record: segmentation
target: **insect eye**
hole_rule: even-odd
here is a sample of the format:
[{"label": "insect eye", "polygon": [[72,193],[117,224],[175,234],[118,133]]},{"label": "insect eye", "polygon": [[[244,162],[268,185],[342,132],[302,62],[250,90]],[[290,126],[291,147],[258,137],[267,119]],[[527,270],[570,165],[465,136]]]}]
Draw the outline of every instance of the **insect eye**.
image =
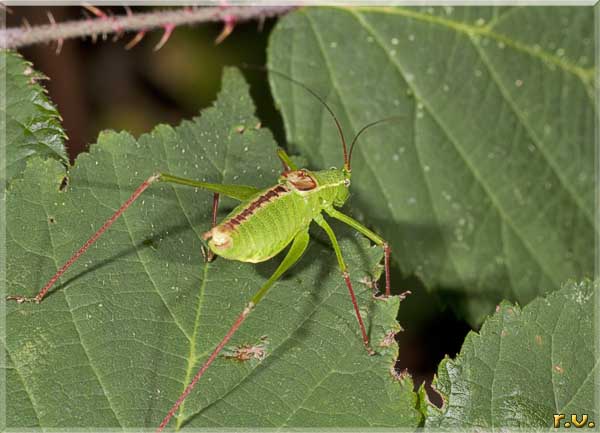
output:
[{"label": "insect eye", "polygon": [[350,179],[345,179],[344,181],[344,185],[347,187],[348,187],[352,184],[351,183]]}]

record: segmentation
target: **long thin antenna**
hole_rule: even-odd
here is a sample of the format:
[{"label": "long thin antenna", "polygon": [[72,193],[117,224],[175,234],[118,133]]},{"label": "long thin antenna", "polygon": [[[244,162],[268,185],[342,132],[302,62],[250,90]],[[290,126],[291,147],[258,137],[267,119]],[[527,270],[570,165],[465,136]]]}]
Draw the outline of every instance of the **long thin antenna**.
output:
[{"label": "long thin antenna", "polygon": [[278,75],[303,88],[321,102],[332,117],[336,125],[343,147],[344,165],[347,170],[350,170],[350,163],[348,150],[342,128],[337,117],[321,96],[320,96],[306,85],[296,80],[281,72],[262,66],[243,63],[240,67],[247,69],[258,70],[271,73]]},{"label": "long thin antenna", "polygon": [[350,148],[348,162],[348,169],[350,169],[350,165],[351,163],[353,150],[359,136],[366,130],[371,127],[387,121],[398,120],[407,116],[392,116],[387,118],[382,119],[369,123],[361,128],[357,134],[356,134],[351,143]]}]

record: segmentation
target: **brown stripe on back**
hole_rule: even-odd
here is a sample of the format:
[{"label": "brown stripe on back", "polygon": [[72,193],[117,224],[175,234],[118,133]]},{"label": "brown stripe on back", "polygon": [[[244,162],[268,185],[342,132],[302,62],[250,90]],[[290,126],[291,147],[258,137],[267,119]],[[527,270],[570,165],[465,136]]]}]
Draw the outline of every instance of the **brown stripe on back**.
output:
[{"label": "brown stripe on back", "polygon": [[228,221],[224,223],[224,226],[231,230],[232,230],[241,223],[246,220],[260,208],[269,202],[282,195],[290,191],[288,188],[282,185],[272,188],[248,204],[246,208]]}]

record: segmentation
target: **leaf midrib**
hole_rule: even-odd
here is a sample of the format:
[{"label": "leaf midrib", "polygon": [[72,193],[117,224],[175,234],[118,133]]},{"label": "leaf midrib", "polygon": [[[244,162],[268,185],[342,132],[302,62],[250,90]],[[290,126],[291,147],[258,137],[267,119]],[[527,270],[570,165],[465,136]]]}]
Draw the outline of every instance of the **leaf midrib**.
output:
[{"label": "leaf midrib", "polygon": [[[468,169],[472,173],[473,177],[483,189],[500,216],[511,228],[517,235],[529,252],[530,256],[538,263],[542,271],[550,280],[556,284],[560,283],[560,278],[555,277],[551,269],[547,269],[547,265],[537,254],[537,250],[529,244],[529,240],[524,236],[491,192],[488,186],[480,177],[478,172],[458,145],[458,141],[453,137],[445,126],[435,114],[433,110],[425,99],[421,98],[419,91],[407,81],[407,85],[409,86],[413,93],[423,104],[433,119],[451,142]],[[389,57],[379,36],[365,20],[362,16],[351,9],[346,9],[374,38],[377,41],[381,48]],[[397,61],[390,58],[390,62],[394,65],[400,74],[405,75]]]}]

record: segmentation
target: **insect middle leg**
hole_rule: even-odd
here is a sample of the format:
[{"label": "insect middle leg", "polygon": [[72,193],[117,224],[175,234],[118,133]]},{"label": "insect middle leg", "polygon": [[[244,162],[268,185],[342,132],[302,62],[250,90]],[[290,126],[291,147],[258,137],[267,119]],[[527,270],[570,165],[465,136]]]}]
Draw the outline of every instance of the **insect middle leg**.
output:
[{"label": "insect middle leg", "polygon": [[[220,197],[219,193],[214,193],[213,196],[212,212],[211,229],[217,225],[217,219],[219,199]],[[212,250],[211,250],[203,245],[202,244],[201,249],[204,260],[209,263],[213,261],[215,256]]]},{"label": "insect middle leg", "polygon": [[341,270],[346,284],[350,294],[352,303],[354,308],[359,325],[366,350],[371,356],[375,353],[369,344],[369,340],[358,305],[349,275],[347,267],[344,260],[336,237],[333,231],[329,225],[321,215],[313,220],[326,232],[333,246],[339,266]]},{"label": "insect middle leg", "polygon": [[384,262],[386,283],[385,296],[389,297],[391,292],[390,283],[390,261],[391,249],[388,243],[378,235],[354,219],[331,207],[326,209],[325,212],[332,217],[338,219],[356,230],[371,240],[379,246],[383,247],[384,253]]}]

